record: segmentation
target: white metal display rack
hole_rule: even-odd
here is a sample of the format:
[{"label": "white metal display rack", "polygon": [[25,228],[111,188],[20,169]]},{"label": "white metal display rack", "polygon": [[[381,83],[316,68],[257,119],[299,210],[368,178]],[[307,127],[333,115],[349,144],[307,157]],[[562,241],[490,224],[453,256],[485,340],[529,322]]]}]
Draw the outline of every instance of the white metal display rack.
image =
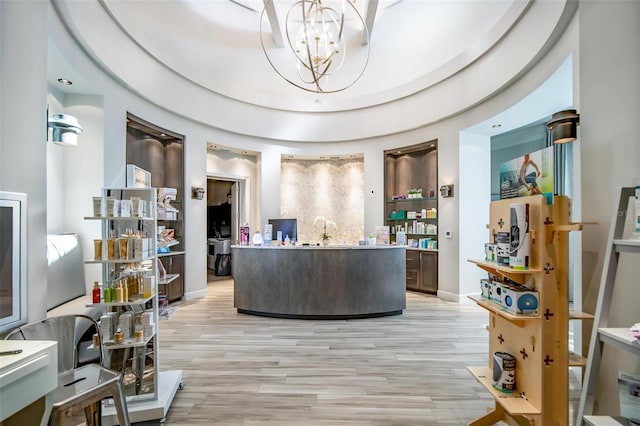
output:
[{"label": "white metal display rack", "polygon": [[[104,308],[105,312],[117,312],[130,311],[136,314],[150,312],[156,329],[140,341],[130,338],[117,344],[111,340],[103,340],[103,363],[110,369],[113,358],[121,358],[121,369],[126,381],[134,382],[134,386],[125,386],[129,416],[131,423],[159,419],[163,422],[178,389],[183,387],[181,370],[161,372],[159,368],[159,337],[157,243],[156,237],[157,219],[156,190],[152,188],[103,188],[101,198],[101,212],[85,218],[87,220],[97,220],[101,222],[102,254],[98,253],[85,263],[101,264],[103,289],[114,284],[124,271],[138,271],[151,278],[152,285],[151,294],[145,295],[140,291],[130,295],[126,301],[99,302],[88,306],[98,306]],[[106,241],[117,239],[130,234],[136,234],[135,238],[146,239],[145,243],[137,245],[141,250],[133,250],[131,245],[126,255],[117,250],[109,255]],[[132,196],[140,200],[143,205],[143,209],[130,212],[124,217],[114,209],[112,200],[131,200]],[[103,424],[118,424],[114,406],[108,400],[103,407]],[[129,244],[133,243],[133,239],[129,239]]]}]

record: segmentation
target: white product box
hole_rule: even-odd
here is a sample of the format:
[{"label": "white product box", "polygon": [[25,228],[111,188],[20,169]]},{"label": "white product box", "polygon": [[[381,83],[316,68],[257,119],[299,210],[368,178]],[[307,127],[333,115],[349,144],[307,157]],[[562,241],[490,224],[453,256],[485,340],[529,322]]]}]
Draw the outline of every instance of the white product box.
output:
[{"label": "white product box", "polygon": [[513,314],[534,315],[538,315],[539,303],[539,295],[537,291],[531,290],[524,286],[504,285],[502,291],[502,300],[501,304],[503,309],[508,312]]},{"label": "white product box", "polygon": [[416,212],[414,211],[407,211],[406,216],[407,219],[416,219]]},{"label": "white product box", "polygon": [[157,191],[157,197],[159,200],[164,199],[172,200],[176,200],[177,196],[177,189],[175,188],[158,188]]},{"label": "white product box", "polygon": [[136,238],[132,240],[134,249],[133,255],[135,259],[141,259],[147,257],[151,255],[151,239],[147,238]]},{"label": "white product box", "polygon": [[503,285],[504,284],[499,281],[495,280],[491,280],[489,284],[489,299],[497,303],[502,303],[502,289]]}]

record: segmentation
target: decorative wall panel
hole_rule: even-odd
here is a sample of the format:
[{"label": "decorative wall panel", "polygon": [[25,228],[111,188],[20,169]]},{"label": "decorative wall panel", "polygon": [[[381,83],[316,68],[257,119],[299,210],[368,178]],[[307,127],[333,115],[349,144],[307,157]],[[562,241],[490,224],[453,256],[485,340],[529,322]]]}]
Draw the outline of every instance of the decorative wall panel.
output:
[{"label": "decorative wall panel", "polygon": [[298,222],[298,243],[316,243],[321,242],[322,227],[318,224],[314,225],[315,218],[321,216],[337,225],[327,227],[327,232],[331,237],[329,244],[357,244],[364,236],[364,159],[314,160],[282,159],[281,168],[281,218],[296,218]]}]

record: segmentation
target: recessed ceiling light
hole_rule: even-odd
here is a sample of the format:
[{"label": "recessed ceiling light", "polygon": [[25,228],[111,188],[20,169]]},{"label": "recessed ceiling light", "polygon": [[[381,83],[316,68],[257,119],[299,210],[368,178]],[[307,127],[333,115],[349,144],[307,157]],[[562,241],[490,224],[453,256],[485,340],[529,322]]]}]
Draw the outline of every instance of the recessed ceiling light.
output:
[{"label": "recessed ceiling light", "polygon": [[499,128],[503,126],[500,124],[494,124],[493,123],[492,128]]},{"label": "recessed ceiling light", "polygon": [[401,154],[402,152],[403,151],[399,150],[398,149],[397,154]]},{"label": "recessed ceiling light", "polygon": [[69,80],[64,78],[58,78],[58,82],[63,85],[71,85],[73,84],[72,81]]},{"label": "recessed ceiling light", "polygon": [[431,147],[435,147],[435,144],[433,143],[429,146]]},{"label": "recessed ceiling light", "polygon": [[166,137],[167,135],[164,133],[160,133],[161,138],[162,137]]}]

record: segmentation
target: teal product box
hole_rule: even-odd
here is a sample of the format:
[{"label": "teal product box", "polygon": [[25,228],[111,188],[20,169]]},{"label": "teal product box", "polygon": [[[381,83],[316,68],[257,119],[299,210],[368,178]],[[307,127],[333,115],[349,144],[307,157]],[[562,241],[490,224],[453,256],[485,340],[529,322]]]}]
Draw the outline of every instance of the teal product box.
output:
[{"label": "teal product box", "polygon": [[539,312],[539,293],[524,286],[509,284],[503,286],[502,290],[501,305],[504,310],[512,314],[519,315],[537,315]]},{"label": "teal product box", "polygon": [[480,281],[481,293],[481,297],[489,299],[490,280],[486,279],[481,279]]}]

